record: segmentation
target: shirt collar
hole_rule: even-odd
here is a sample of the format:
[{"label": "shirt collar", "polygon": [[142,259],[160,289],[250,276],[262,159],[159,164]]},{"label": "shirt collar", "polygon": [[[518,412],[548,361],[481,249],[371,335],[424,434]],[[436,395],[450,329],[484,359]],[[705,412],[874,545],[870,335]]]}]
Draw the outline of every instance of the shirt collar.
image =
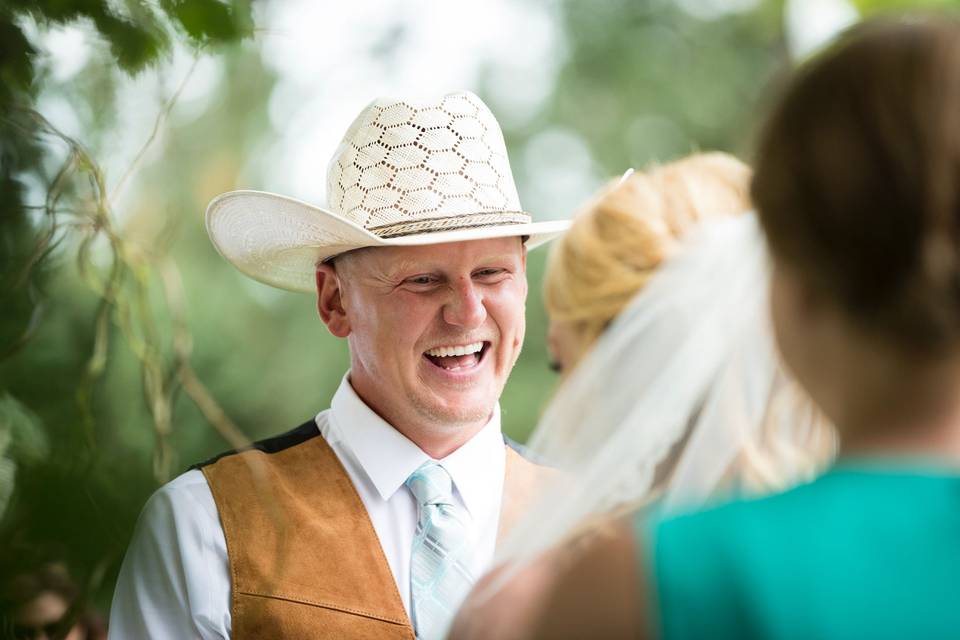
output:
[{"label": "shirt collar", "polygon": [[472,516],[476,518],[488,513],[498,505],[502,491],[505,463],[505,443],[502,436],[499,404],[497,405],[489,422],[470,440],[439,462],[448,471],[464,502],[465,506]]},{"label": "shirt collar", "polygon": [[[331,413],[337,428],[336,436],[354,455],[360,466],[373,483],[382,499],[389,500],[415,470],[431,458],[415,444],[375,413],[357,394],[350,383],[348,371],[331,401]],[[484,512],[489,505],[491,489],[502,484],[505,461],[505,446],[501,433],[500,410],[497,404],[489,422],[468,442],[439,462],[449,473],[469,512],[474,515]],[[494,497],[499,498],[500,491],[496,489]]]}]

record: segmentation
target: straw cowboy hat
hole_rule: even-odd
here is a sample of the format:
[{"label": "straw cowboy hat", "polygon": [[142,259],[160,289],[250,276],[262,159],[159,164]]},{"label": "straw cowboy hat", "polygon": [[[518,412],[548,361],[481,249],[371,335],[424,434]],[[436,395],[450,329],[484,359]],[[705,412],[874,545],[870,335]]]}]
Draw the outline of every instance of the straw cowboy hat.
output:
[{"label": "straw cowboy hat", "polygon": [[276,194],[256,191],[232,191],[216,197],[206,209],[206,228],[217,250],[244,274],[269,285],[296,291],[313,292],[316,264],[356,248],[423,245],[525,235],[528,248],[535,247],[562,233],[570,225],[566,220],[535,223],[520,205],[500,127],[487,106],[473,93],[462,92],[423,102],[378,98],[364,109],[349,128],[331,160],[327,173],[328,209]]}]

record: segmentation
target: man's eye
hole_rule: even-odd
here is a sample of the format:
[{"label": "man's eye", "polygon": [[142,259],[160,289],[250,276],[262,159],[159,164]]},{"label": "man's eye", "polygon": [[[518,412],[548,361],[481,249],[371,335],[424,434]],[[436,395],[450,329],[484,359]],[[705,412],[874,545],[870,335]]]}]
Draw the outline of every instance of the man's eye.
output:
[{"label": "man's eye", "polygon": [[421,286],[433,284],[436,280],[431,276],[424,275],[407,279],[407,283]]},{"label": "man's eye", "polygon": [[504,274],[504,269],[490,268],[481,270],[475,273],[475,276],[481,278],[490,278]]}]

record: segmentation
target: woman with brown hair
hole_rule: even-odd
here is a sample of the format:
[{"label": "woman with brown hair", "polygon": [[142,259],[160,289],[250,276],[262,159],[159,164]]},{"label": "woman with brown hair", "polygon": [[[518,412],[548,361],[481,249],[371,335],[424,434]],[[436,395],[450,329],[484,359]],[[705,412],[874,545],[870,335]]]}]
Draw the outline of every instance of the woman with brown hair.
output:
[{"label": "woman with brown hair", "polygon": [[841,447],[839,462],[815,481],[772,497],[736,501],[700,512],[662,518],[636,517],[562,567],[539,565],[474,610],[469,607],[453,637],[876,638],[953,638],[960,634],[960,392],[960,22],[941,16],[876,22],[860,27],[798,73],[769,119],[760,140],[752,192],[773,261],[771,306],[778,347],[789,369],[839,430]]}]

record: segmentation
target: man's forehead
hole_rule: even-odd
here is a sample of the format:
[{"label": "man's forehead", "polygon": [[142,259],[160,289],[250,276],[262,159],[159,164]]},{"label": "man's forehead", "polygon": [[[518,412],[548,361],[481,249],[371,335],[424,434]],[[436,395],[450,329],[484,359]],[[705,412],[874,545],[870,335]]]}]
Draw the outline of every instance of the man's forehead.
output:
[{"label": "man's forehead", "polygon": [[525,250],[522,239],[518,237],[497,238],[428,245],[380,247],[370,247],[352,251],[336,260],[346,257],[356,264],[387,272],[428,267],[449,265],[459,261],[498,259],[521,256]]}]

